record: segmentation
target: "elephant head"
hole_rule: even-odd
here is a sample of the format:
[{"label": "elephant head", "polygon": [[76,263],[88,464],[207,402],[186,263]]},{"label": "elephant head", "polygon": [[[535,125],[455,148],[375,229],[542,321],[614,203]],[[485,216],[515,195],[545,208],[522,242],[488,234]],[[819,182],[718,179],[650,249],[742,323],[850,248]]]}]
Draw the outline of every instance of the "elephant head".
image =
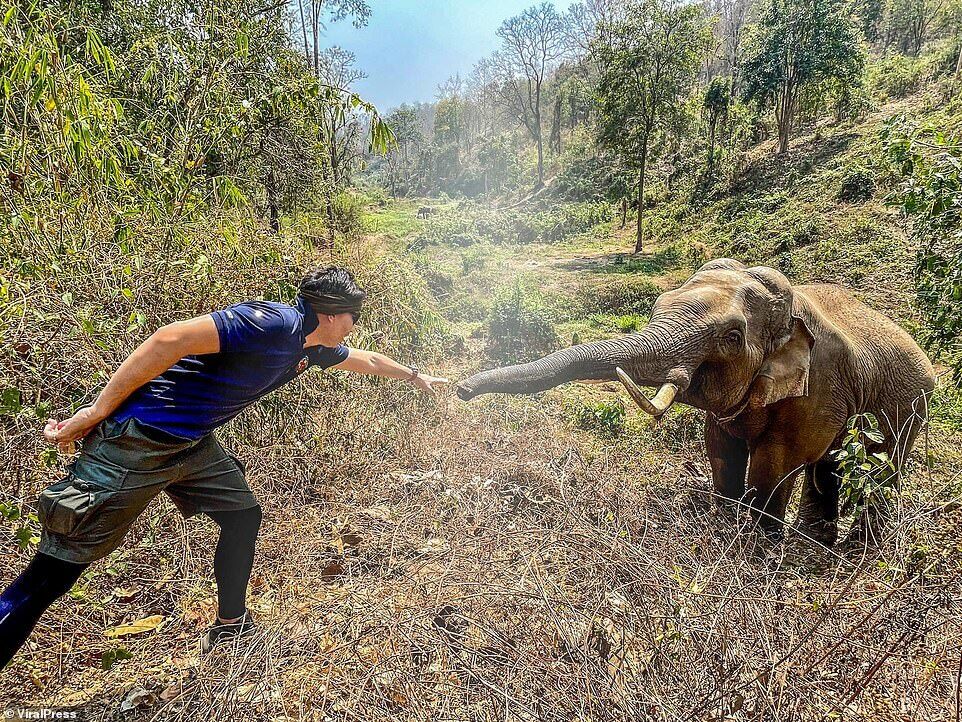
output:
[{"label": "elephant head", "polygon": [[[483,393],[535,393],[574,380],[620,380],[640,407],[657,418],[676,400],[707,410],[721,417],[736,415],[749,404],[757,408],[790,397],[806,395],[814,338],[802,317],[794,311],[792,284],[778,271],[765,267],[749,268],[734,259],[716,259],[705,264],[679,288],[661,294],[654,305],[649,323],[640,333],[570,347],[526,364],[493,369],[473,375],[458,384],[458,395],[466,400]],[[659,387],[655,397],[649,400],[638,386]]]}]

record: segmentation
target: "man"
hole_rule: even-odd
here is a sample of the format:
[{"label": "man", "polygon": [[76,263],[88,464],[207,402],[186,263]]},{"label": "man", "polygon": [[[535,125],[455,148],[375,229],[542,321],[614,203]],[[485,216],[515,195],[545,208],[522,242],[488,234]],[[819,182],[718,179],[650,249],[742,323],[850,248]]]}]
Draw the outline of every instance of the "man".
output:
[{"label": "man", "polygon": [[45,439],[62,447],[83,438],[82,450],[65,479],[44,490],[38,504],[43,529],[39,550],[26,569],[0,596],[0,668],[4,667],[25,640],[43,612],[70,588],[89,564],[109,554],[119,545],[132,523],[156,495],[164,490],[186,518],[203,511],[221,527],[214,558],[214,572],[218,593],[218,616],[202,641],[204,651],[223,639],[247,633],[255,625],[246,606],[246,594],[262,511],[246,482],[242,464],[222,447],[211,432],[264,395],[294,379],[311,365],[406,380],[425,393],[448,380],[429,376],[377,353],[348,348],[342,342],[358,320],[365,295],[347,269],[332,267],[310,273],[301,281],[296,306],[256,300],[160,328],[122,363],[94,402],[65,421],[49,420],[44,431]]}]

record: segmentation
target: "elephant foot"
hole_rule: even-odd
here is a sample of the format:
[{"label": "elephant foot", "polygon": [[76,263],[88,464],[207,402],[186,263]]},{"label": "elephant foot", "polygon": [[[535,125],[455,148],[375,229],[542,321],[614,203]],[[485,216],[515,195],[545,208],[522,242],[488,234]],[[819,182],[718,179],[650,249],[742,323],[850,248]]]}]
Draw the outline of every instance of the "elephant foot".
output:
[{"label": "elephant foot", "polygon": [[836,543],[838,536],[838,526],[836,521],[808,521],[802,520],[798,527],[799,533],[804,537],[813,541],[824,547],[832,547]]}]

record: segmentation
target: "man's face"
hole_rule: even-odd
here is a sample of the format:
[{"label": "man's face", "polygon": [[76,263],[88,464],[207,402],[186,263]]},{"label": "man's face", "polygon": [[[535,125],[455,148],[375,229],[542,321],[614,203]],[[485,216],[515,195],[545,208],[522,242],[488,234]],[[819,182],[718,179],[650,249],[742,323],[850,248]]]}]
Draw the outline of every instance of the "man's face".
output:
[{"label": "man's face", "polygon": [[318,328],[321,344],[330,347],[336,346],[344,341],[346,337],[352,330],[355,324],[353,315],[349,312],[346,312],[333,315],[318,315],[319,324]]}]

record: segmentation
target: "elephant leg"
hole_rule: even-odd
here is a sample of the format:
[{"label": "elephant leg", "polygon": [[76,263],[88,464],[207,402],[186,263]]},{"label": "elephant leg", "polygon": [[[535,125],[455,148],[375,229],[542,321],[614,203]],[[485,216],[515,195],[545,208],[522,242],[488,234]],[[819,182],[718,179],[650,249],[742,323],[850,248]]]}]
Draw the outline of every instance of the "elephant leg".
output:
[{"label": "elephant leg", "polygon": [[806,467],[806,476],[800,508],[800,527],[806,535],[826,546],[832,546],[837,538],[838,505],[839,497],[839,480],[837,475],[838,465],[833,461],[824,459]]},{"label": "elephant leg", "polygon": [[705,444],[712,472],[714,490],[718,495],[730,499],[739,499],[745,494],[745,481],[749,455],[748,446],[745,441],[733,436],[726,431],[709,415],[705,423]]},{"label": "elephant leg", "polygon": [[805,465],[805,461],[796,446],[780,440],[765,440],[751,450],[746,497],[761,528],[771,537],[780,539],[783,535],[783,525],[786,507],[797,475]]}]

